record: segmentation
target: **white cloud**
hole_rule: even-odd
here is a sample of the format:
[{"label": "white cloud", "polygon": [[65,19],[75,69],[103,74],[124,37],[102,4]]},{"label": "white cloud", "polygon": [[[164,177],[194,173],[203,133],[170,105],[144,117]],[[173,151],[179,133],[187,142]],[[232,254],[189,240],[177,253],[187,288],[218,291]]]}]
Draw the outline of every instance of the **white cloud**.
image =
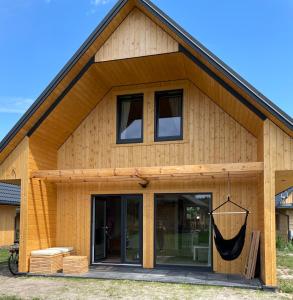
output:
[{"label": "white cloud", "polygon": [[102,6],[107,4],[113,1],[114,0],[92,0],[90,1],[91,9],[86,13],[89,14],[93,14],[97,12],[99,6]]},{"label": "white cloud", "polygon": [[94,6],[104,5],[110,2],[112,0],[91,0],[91,4]]},{"label": "white cloud", "polygon": [[0,113],[12,113],[23,114],[29,107],[33,102],[34,100],[29,98],[19,97],[6,97],[0,96]]}]

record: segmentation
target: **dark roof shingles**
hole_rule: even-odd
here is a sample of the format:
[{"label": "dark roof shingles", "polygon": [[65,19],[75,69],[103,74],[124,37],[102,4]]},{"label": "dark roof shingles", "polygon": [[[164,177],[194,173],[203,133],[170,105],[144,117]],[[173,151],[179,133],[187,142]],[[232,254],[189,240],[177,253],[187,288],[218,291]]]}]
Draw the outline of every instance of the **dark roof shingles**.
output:
[{"label": "dark roof shingles", "polygon": [[20,186],[9,184],[4,183],[0,183],[0,205],[2,204],[9,205],[20,205],[21,193]]}]

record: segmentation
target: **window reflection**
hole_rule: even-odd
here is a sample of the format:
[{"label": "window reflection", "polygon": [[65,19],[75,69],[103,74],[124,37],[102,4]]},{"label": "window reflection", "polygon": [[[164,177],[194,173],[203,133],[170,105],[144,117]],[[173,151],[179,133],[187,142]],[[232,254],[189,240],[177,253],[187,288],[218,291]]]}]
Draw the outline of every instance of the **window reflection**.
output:
[{"label": "window reflection", "polygon": [[134,142],[138,142],[142,140],[142,136],[143,104],[143,95],[128,95],[126,96],[119,96],[118,99],[118,141],[123,142],[129,141]]},{"label": "window reflection", "polygon": [[181,265],[204,266],[206,267],[211,266],[211,253],[210,240],[211,228],[209,212],[211,205],[211,194],[158,194],[155,196],[156,202],[156,264]]},{"label": "window reflection", "polygon": [[182,89],[177,91],[159,92],[156,93],[156,140],[166,140],[177,139],[182,138],[182,99],[183,93]]}]

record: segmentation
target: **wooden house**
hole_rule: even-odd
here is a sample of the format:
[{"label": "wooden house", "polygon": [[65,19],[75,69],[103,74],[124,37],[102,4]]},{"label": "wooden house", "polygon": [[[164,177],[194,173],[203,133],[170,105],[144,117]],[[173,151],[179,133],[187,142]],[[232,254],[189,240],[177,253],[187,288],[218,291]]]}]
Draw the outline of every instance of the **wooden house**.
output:
[{"label": "wooden house", "polygon": [[[250,235],[253,230],[261,231],[260,254],[261,280],[268,286],[276,286],[275,215],[275,195],[293,184],[293,120],[221,61],[148,0],[120,0],[0,144],[0,180],[21,180],[20,271],[28,272],[30,251],[55,246],[73,246],[77,254],[87,255],[89,264],[135,264],[149,269],[167,265],[188,266],[229,274],[239,274],[243,272],[248,251]],[[212,229],[209,211],[222,203],[228,192],[227,179],[229,174],[232,200],[249,210],[245,245],[241,255],[232,262],[221,259],[212,239]],[[225,238],[236,235],[244,221],[243,215],[218,215],[215,220]],[[232,211],[228,204],[223,210]]]},{"label": "wooden house", "polygon": [[281,193],[276,196],[276,232],[279,237],[284,241],[286,242],[293,241],[293,187],[291,187],[291,188]]},{"label": "wooden house", "polygon": [[1,183],[0,181],[0,247],[12,245],[18,238],[19,234],[19,221],[20,217],[19,213],[20,213],[19,209],[20,205],[20,187],[16,185]]}]

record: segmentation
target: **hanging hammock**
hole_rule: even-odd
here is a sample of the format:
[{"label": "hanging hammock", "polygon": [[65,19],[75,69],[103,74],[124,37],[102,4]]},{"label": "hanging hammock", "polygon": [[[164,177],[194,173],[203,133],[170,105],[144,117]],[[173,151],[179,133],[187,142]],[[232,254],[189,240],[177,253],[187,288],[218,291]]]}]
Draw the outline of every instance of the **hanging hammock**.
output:
[{"label": "hanging hammock", "polygon": [[[228,194],[228,200],[223,203],[210,212],[212,223],[214,230],[214,241],[217,249],[222,259],[229,261],[233,260],[239,257],[243,249],[245,241],[247,222],[249,211],[231,200]],[[215,223],[213,215],[217,214],[246,214],[244,223],[236,236],[231,239],[224,239],[220,231]],[[217,210],[229,202],[233,204],[245,212],[221,212],[215,213],[216,209]],[[230,193],[230,188],[229,173],[228,176],[229,191]]]}]

